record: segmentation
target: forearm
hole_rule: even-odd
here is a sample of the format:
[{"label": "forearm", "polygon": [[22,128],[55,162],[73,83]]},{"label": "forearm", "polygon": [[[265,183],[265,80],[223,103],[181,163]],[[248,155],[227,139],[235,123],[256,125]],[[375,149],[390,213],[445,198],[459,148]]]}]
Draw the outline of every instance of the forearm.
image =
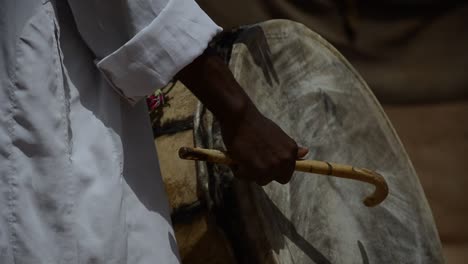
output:
[{"label": "forearm", "polygon": [[214,55],[203,54],[190,64],[183,69],[176,77],[183,82],[192,93],[220,120],[234,120],[243,116],[246,111],[257,111],[249,97],[235,80],[227,65],[218,56]]},{"label": "forearm", "polygon": [[292,139],[274,123],[259,112],[248,96],[237,82],[226,64],[218,56],[204,54],[182,70],[176,77],[184,83],[217,118],[219,122],[224,143],[230,156],[238,162],[233,171],[235,176],[239,178],[254,181],[261,185],[265,185],[274,180],[286,184],[291,179],[295,164],[296,158],[301,158],[307,153],[307,149],[298,149],[296,142]]}]

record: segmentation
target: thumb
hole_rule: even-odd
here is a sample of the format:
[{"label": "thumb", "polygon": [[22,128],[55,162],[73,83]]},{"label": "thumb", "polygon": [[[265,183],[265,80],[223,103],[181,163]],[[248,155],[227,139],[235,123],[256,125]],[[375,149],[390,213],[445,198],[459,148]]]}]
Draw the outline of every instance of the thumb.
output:
[{"label": "thumb", "polygon": [[304,158],[309,152],[309,149],[304,147],[298,147],[298,151],[297,156],[298,159]]}]

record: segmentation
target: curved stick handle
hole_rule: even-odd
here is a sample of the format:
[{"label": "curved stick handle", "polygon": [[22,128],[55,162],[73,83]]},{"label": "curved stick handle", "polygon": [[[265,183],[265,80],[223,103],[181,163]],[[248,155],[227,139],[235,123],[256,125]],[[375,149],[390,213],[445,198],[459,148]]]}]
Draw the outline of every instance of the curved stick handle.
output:
[{"label": "curved stick handle", "polygon": [[[388,196],[389,191],[388,186],[383,176],[373,171],[366,169],[353,167],[353,166],[313,160],[297,160],[295,170],[329,176],[332,176],[365,182],[375,185],[375,192],[365,198],[363,202],[366,206],[371,207],[378,205]],[[179,149],[179,157],[182,159],[204,161],[229,165],[233,165],[237,163],[223,152],[216,150],[208,149],[183,147]]]}]

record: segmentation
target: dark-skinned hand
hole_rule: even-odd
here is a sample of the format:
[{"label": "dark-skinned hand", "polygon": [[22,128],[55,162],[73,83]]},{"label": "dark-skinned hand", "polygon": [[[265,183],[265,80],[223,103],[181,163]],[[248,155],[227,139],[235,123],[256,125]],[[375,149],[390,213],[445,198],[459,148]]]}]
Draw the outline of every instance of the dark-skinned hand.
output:
[{"label": "dark-skinned hand", "polygon": [[192,92],[216,117],[221,125],[223,139],[229,155],[239,163],[232,168],[236,177],[255,182],[262,186],[274,181],[284,184],[289,182],[293,174],[296,160],[303,157],[308,153],[308,149],[298,147],[295,141],[273,122],[261,114],[235,79],[226,64],[217,56],[203,54],[192,63],[179,72],[177,76]]},{"label": "dark-skinned hand", "polygon": [[221,122],[222,136],[230,157],[239,163],[232,167],[235,176],[239,178],[254,181],[258,184],[263,186],[275,180],[280,183],[285,184],[290,181],[294,171],[295,163],[296,159],[304,157],[307,154],[308,150],[297,146],[296,142],[285,133],[273,122],[259,113],[257,109],[248,109],[238,119],[231,122]]}]

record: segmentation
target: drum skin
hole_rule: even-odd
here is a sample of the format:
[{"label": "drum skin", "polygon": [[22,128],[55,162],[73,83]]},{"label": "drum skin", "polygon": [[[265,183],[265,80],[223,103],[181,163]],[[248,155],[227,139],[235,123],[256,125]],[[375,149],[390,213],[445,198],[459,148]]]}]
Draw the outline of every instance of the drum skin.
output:
[{"label": "drum skin", "polygon": [[193,119],[197,106],[198,101],[182,83],[178,82],[161,90],[165,95],[165,104],[156,111],[160,114],[151,113],[155,137],[155,143],[158,153],[161,171],[172,212],[173,225],[181,259],[183,264],[201,264],[210,263],[229,264],[234,262],[229,243],[226,239],[222,231],[216,224],[211,213],[207,209],[199,188],[195,163],[179,159],[177,155],[178,148],[182,146],[193,146],[194,142],[193,135]]},{"label": "drum skin", "polygon": [[[364,81],[340,53],[318,35],[300,24],[285,20],[273,20],[246,28],[237,34],[230,56],[229,65],[235,77],[263,114],[275,122],[301,145],[311,148],[308,158],[347,164],[372,169],[382,174],[388,183],[390,190],[388,198],[377,207],[370,208],[363,206],[362,199],[373,191],[371,185],[353,181],[302,173],[296,173],[290,183],[284,186],[275,182],[263,187],[233,179],[228,169],[221,166],[203,165],[205,169],[197,177],[209,177],[211,197],[218,208],[218,221],[226,231],[236,254],[238,263],[279,263],[283,264],[334,263],[342,264],[355,263],[444,263],[440,242],[431,212],[416,173],[396,133],[378,102]],[[199,110],[198,118],[202,120],[195,125],[195,141],[197,146],[224,149],[218,125],[206,111]]]}]

